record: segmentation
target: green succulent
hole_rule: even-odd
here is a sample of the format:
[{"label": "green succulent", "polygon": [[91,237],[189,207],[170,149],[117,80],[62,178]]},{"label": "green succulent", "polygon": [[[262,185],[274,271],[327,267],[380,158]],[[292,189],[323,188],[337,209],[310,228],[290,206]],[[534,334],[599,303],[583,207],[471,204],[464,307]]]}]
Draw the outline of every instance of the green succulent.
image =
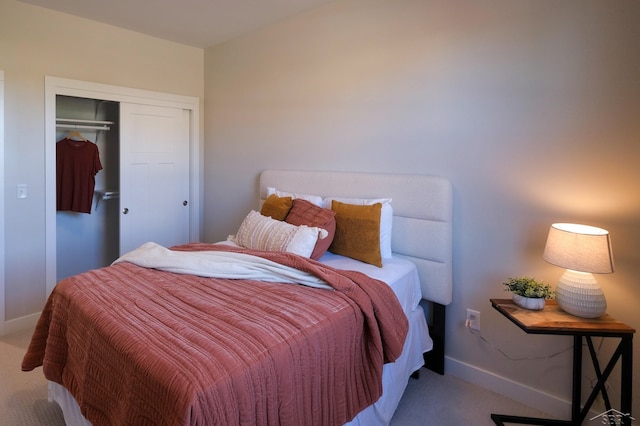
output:
[{"label": "green succulent", "polygon": [[537,281],[536,279],[528,277],[519,277],[510,279],[502,284],[507,288],[504,290],[526,297],[537,298],[554,299],[554,293],[551,289],[550,285],[546,284],[542,281]]}]

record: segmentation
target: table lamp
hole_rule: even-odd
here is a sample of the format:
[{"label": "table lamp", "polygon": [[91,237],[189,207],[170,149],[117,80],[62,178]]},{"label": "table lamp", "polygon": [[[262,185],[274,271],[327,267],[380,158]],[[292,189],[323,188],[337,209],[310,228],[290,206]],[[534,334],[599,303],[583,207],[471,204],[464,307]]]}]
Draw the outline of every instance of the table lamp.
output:
[{"label": "table lamp", "polygon": [[543,256],[547,262],[567,269],[558,282],[556,289],[556,300],[561,309],[573,315],[585,318],[597,318],[606,311],[607,303],[603,292],[592,273],[612,273],[614,269],[612,250],[608,231],[593,226],[565,223],[551,224]]}]

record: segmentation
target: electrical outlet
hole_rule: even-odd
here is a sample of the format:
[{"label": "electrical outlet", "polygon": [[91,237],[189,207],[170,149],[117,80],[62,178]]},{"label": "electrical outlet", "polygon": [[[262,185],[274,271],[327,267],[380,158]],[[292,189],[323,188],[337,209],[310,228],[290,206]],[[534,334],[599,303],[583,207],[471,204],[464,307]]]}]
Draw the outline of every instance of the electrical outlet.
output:
[{"label": "electrical outlet", "polygon": [[480,312],[478,311],[467,308],[466,311],[466,323],[465,321],[466,326],[472,330],[476,331],[480,331]]}]

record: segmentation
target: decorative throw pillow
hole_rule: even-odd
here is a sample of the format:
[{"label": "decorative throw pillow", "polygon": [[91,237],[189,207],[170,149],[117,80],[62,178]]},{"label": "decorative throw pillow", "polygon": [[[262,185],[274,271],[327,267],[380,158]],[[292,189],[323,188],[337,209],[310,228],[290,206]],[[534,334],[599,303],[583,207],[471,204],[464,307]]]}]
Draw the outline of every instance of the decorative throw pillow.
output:
[{"label": "decorative throw pillow", "polygon": [[239,245],[247,248],[268,251],[282,251],[294,253],[309,258],[315,246],[317,240],[320,236],[327,237],[327,231],[316,227],[300,226],[293,225],[264,216],[257,212],[252,210],[243,221],[237,233],[231,240]]},{"label": "decorative throw pillow", "polygon": [[336,230],[334,238],[329,250],[334,253],[382,267],[382,259],[380,249],[380,223],[382,204],[378,203],[371,205],[359,205],[347,204],[333,200],[332,208],[336,213]]},{"label": "decorative throw pillow", "polygon": [[281,197],[290,197],[293,199],[304,199],[320,207],[323,207],[323,201],[322,197],[315,195],[306,194],[283,191],[278,190],[272,187],[267,187],[267,195],[275,194]]},{"label": "decorative throw pillow", "polygon": [[293,201],[291,197],[280,197],[275,194],[273,194],[268,196],[268,197],[263,204],[260,212],[263,216],[267,216],[277,220],[283,221],[287,216],[293,204]]},{"label": "decorative throw pillow", "polygon": [[332,208],[332,201],[335,200],[342,203],[358,205],[372,205],[378,203],[382,204],[380,223],[380,249],[382,258],[387,259],[392,257],[391,244],[393,213],[393,209],[391,204],[392,200],[391,198],[356,198],[334,197],[328,197],[323,199],[323,208]]},{"label": "decorative throw pillow", "polygon": [[288,223],[299,226],[304,225],[324,229],[329,232],[327,238],[319,238],[316,243],[315,247],[310,257],[316,260],[320,258],[327,250],[332,243],[336,229],[335,213],[333,210],[322,208],[304,199],[297,198],[293,200],[293,205],[285,220]]}]

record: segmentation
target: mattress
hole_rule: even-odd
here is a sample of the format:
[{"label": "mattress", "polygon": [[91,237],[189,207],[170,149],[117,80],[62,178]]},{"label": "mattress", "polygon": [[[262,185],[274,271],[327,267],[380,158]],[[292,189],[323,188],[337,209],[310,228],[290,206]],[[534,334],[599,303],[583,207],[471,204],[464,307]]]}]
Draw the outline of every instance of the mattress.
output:
[{"label": "mattress", "polygon": [[[357,270],[387,283],[392,289],[398,298],[405,314],[409,320],[409,332],[400,358],[393,363],[386,364],[383,369],[383,395],[378,401],[361,412],[348,425],[384,425],[389,423],[401,398],[411,373],[419,369],[423,364],[423,353],[432,349],[433,343],[428,333],[428,329],[422,308],[418,304],[421,298],[420,283],[415,265],[408,260],[396,257],[385,260],[384,268],[380,268],[337,255],[328,252],[321,258],[321,262],[338,269]],[[71,395],[65,388],[54,382],[49,382],[49,399],[58,403],[62,407],[66,424],[91,424],[82,417],[78,405]]]}]

